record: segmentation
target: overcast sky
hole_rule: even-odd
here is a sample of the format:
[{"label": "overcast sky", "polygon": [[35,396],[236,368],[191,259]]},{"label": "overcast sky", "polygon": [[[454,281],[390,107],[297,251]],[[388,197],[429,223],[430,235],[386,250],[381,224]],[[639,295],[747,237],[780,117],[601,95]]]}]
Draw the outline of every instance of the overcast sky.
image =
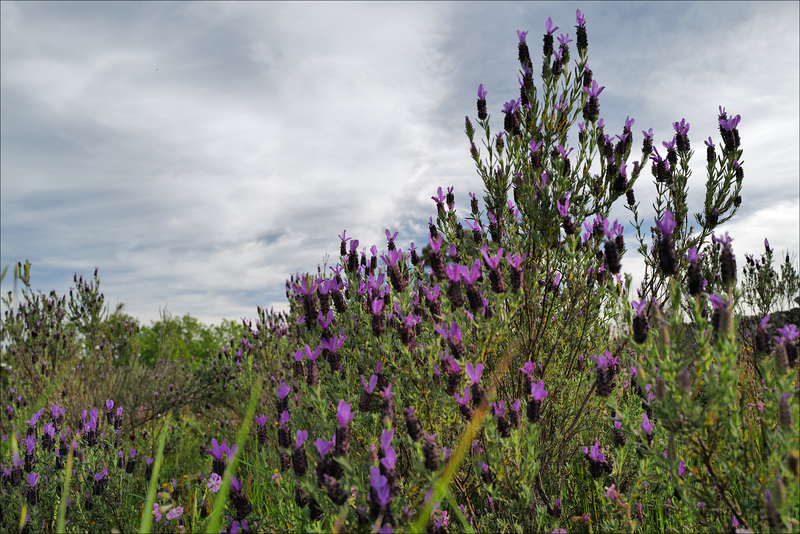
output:
[{"label": "overcast sky", "polygon": [[[502,103],[518,97],[517,30],[528,30],[534,64],[538,66],[547,16],[574,40],[575,10],[581,8],[587,19],[590,67],[604,90],[599,103],[608,130],[620,133],[626,116],[634,117],[634,146],[641,147],[642,131],[653,127],[657,147],[673,137],[672,122],[687,119],[696,156],[690,213],[700,210],[705,179],[703,140],[711,136],[718,142],[718,105],[740,116],[745,177],[740,214],[726,226],[741,266],[744,252],[761,254],[765,236],[778,251],[800,249],[799,132],[800,2],[627,3],[573,2],[298,3],[0,2],[1,265],[31,259],[34,286],[68,293],[74,272],[89,277],[97,266],[108,305],[125,302],[127,312],[148,324],[165,306],[174,316],[189,313],[207,323],[256,316],[256,306],[285,307],[284,283],[290,273],[314,271],[327,255],[336,262],[342,229],[365,245],[385,249],[384,228],[399,232],[397,244],[424,243],[437,187],[454,186],[460,215],[468,214],[468,192],[482,192],[463,131],[464,115],[475,117],[476,89],[484,83],[496,132],[502,128]],[[628,253],[622,270],[641,273],[641,260]],[[636,187],[645,212],[655,187]]]}]

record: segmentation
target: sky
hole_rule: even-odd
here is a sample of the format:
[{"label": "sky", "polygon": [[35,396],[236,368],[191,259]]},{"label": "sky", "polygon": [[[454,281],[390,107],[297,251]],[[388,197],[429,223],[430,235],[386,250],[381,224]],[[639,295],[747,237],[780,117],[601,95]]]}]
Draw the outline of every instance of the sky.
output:
[{"label": "sky", "polygon": [[[599,110],[609,130],[620,133],[627,116],[634,118],[634,146],[641,146],[642,130],[654,129],[656,146],[673,138],[672,123],[686,118],[695,155],[689,202],[690,213],[701,210],[705,179],[705,138],[719,143],[718,106],[739,115],[745,175],[740,212],[720,230],[730,232],[740,267],[746,253],[762,254],[765,236],[777,251],[800,251],[800,71],[800,2],[619,3],[589,2],[278,3],[274,2],[1,2],[0,7],[0,267],[30,259],[34,288],[68,293],[75,272],[89,278],[96,266],[109,307],[124,303],[126,312],[148,324],[164,309],[175,316],[190,314],[208,324],[224,319],[256,318],[256,306],[286,309],[285,282],[289,275],[336,263],[342,230],[365,245],[385,250],[385,228],[398,233],[399,248],[427,242],[427,219],[435,214],[436,188],[454,186],[458,213],[463,218],[469,211],[468,192],[483,192],[464,131],[464,116],[475,118],[477,85],[484,84],[495,133],[502,128],[502,104],[518,97],[517,30],[527,31],[535,66],[540,65],[540,44],[547,17],[574,39],[576,8],[587,17],[590,67],[603,90]],[[645,214],[656,193],[644,172],[636,193]],[[628,251],[622,270],[641,277],[642,259]],[[633,243],[627,211],[618,211],[629,243]],[[2,294],[12,288],[7,276]]]}]

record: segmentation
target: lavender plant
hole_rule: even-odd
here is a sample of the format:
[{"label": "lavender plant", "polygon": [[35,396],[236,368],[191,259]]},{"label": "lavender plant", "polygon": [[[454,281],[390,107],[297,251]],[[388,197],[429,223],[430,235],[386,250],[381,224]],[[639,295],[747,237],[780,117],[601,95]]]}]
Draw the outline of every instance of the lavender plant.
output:
[{"label": "lavender plant", "polygon": [[[578,10],[574,41],[548,18],[542,39],[542,65],[535,78],[527,32],[517,32],[520,98],[500,105],[482,84],[477,90],[477,119],[465,118],[465,132],[484,194],[470,193],[470,209],[461,216],[452,187],[438,187],[426,242],[404,246],[400,234],[386,229],[385,254],[342,232],[339,262],[314,273],[296,273],[287,280],[288,314],[259,309],[255,327],[246,320],[241,336],[199,364],[175,370],[129,362],[136,377],[183,376],[186,382],[159,389],[157,404],[106,396],[107,404],[89,402],[79,422],[62,427],[62,409],[52,405],[48,422],[34,405],[15,417],[3,442],[3,510],[21,511],[18,517],[1,516],[1,526],[34,525],[54,529],[57,495],[72,496],[58,525],[76,530],[104,527],[161,531],[456,531],[633,532],[742,529],[784,531],[800,523],[798,501],[797,326],[761,319],[752,342],[736,336],[738,304],[772,307],[775,294],[797,286],[790,269],[777,283],[745,273],[742,290],[732,238],[717,228],[737,212],[743,176],[739,118],[719,109],[720,142],[706,141],[707,177],[704,210],[690,227],[687,203],[691,150],[688,121],[676,122],[662,159],[652,130],[643,131],[641,157],[633,159],[635,121],[629,117],[613,134],[601,115],[603,89],[589,68],[586,20]],[[81,283],[71,308],[78,338],[106,346],[97,283]],[[57,326],[58,305],[42,299],[7,317],[15,359],[25,357],[39,315]],[[613,205],[626,202],[647,270],[634,298],[625,268],[624,222],[608,220]],[[646,217],[635,200],[634,187],[648,162],[656,185],[657,199]],[[135,409],[142,428],[125,438],[119,404]],[[493,133],[490,109],[502,110],[503,130]],[[80,343],[70,344],[69,360],[81,354]]]}]

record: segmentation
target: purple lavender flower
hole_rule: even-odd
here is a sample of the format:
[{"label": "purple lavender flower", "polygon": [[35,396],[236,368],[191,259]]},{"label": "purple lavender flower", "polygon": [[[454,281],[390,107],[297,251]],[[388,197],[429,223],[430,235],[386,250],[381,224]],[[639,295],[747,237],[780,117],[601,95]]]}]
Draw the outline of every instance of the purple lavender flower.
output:
[{"label": "purple lavender flower", "polygon": [[665,210],[661,220],[656,220],[656,225],[660,233],[659,242],[659,260],[661,271],[665,276],[676,275],[678,266],[674,240],[672,235],[677,225],[670,210]]},{"label": "purple lavender flower", "polygon": [[412,440],[416,442],[420,440],[423,435],[423,431],[413,406],[404,410],[405,419],[407,430]]},{"label": "purple lavender flower", "polygon": [[736,266],[736,262],[730,247],[730,244],[732,240],[727,233],[718,239],[712,232],[712,242],[717,243],[721,245],[721,249],[719,258],[721,275],[723,284],[727,286],[735,285],[736,281],[736,274],[737,270]]},{"label": "purple lavender flower", "polygon": [[334,441],[325,441],[318,437],[314,444],[318,451],[321,458],[324,458],[330,451],[334,445]]},{"label": "purple lavender flower", "polygon": [[205,449],[213,457],[212,471],[221,476],[223,475],[227,464],[223,458],[228,451],[227,441],[223,441],[221,445],[218,443],[216,438],[212,438],[212,449]]},{"label": "purple lavender flower", "polygon": [[36,426],[40,417],[41,417],[44,412],[44,409],[40,409],[40,410],[32,414],[30,419],[25,421],[27,423],[32,427]]},{"label": "purple lavender flower", "polygon": [[[777,330],[777,332],[785,341],[789,342],[793,342],[800,337],[800,331],[796,325],[792,324],[787,324]],[[765,317],[768,321],[769,316]]]},{"label": "purple lavender flower", "polygon": [[532,399],[540,401],[549,395],[549,393],[544,387],[543,381],[539,380],[538,382],[532,385],[531,391]]},{"label": "purple lavender flower", "polygon": [[482,372],[484,367],[482,363],[478,363],[474,367],[472,363],[468,362],[466,365],[466,371],[467,375],[472,385],[479,384]]},{"label": "purple lavender flower", "polygon": [[370,379],[368,383],[364,378],[362,374],[361,376],[362,382],[367,393],[372,394],[377,384],[378,379],[377,375],[373,374]]},{"label": "purple lavender flower", "polygon": [[678,152],[688,152],[690,149],[690,143],[688,137],[688,132],[690,128],[690,124],[685,121],[683,118],[680,122],[674,122],[672,127],[676,130],[676,135],[675,139]]},{"label": "purple lavender flower", "polygon": [[488,117],[487,110],[487,105],[486,100],[487,92],[484,88],[483,84],[480,84],[477,93],[478,99],[477,103],[478,117],[479,120],[484,120]]},{"label": "purple lavender flower", "polygon": [[606,86],[599,86],[596,80],[592,80],[591,87],[584,87],[583,89],[587,96],[587,99],[583,109],[583,116],[586,122],[596,123],[599,117],[599,104],[598,97]]},{"label": "purple lavender flower", "polygon": [[108,482],[107,473],[107,469],[105,466],[103,469],[94,475],[95,482],[93,488],[93,494],[98,496],[103,494],[106,486]]},{"label": "purple lavender flower", "polygon": [[645,310],[646,310],[647,300],[642,300],[640,301],[633,301],[632,306],[636,312],[636,314],[633,319],[633,333],[635,342],[642,345],[647,339],[650,326]]},{"label": "purple lavender flower", "polygon": [[347,425],[351,421],[354,416],[351,409],[351,405],[342,400],[339,402],[337,410],[337,418],[340,425],[343,426]]},{"label": "purple lavender flower", "polygon": [[643,421],[640,425],[647,435],[653,434],[652,433],[652,431],[655,426],[655,424],[651,423],[647,414],[648,413],[643,413],[642,416]]},{"label": "purple lavender flower", "polygon": [[166,517],[169,521],[176,519],[180,519],[183,513],[183,507],[176,507],[167,512]]},{"label": "purple lavender flower", "polygon": [[607,397],[611,394],[613,387],[613,378],[614,376],[609,364],[608,351],[606,354],[594,357],[591,358],[596,362],[597,366],[595,370],[596,380],[596,388],[597,392],[600,396]]},{"label": "purple lavender flower", "polygon": [[732,319],[730,307],[730,301],[726,300],[720,296],[714,294],[710,294],[709,299],[711,302],[714,310],[714,314],[712,318],[712,324],[716,333],[730,334],[732,330]]},{"label": "purple lavender flower", "polygon": [[532,398],[529,400],[527,408],[527,416],[529,421],[533,424],[539,423],[541,418],[541,408],[542,400],[549,395],[548,391],[544,389],[544,385],[542,380],[540,380],[536,383],[531,385],[531,392]]},{"label": "purple lavender flower", "polygon": [[41,476],[36,473],[30,473],[26,478],[28,482],[29,486],[27,493],[27,502],[32,506],[38,504],[39,500],[39,494],[38,489],[36,485]]},{"label": "purple lavender flower", "polygon": [[702,257],[698,252],[697,247],[692,247],[687,253],[687,261],[689,262],[688,275],[688,287],[690,295],[695,296],[702,294],[703,287],[702,270],[699,262]]},{"label": "purple lavender flower", "polygon": [[600,444],[598,440],[591,448],[583,447],[583,450],[585,455],[589,461],[590,465],[590,472],[594,478],[600,477],[603,473],[605,471],[610,473],[612,469],[610,465],[607,461],[604,453],[600,452]]},{"label": "purple lavender flower", "polygon": [[523,375],[524,385],[524,390],[532,390],[533,384],[533,374],[537,363],[530,361],[526,361],[523,365],[519,370]]}]

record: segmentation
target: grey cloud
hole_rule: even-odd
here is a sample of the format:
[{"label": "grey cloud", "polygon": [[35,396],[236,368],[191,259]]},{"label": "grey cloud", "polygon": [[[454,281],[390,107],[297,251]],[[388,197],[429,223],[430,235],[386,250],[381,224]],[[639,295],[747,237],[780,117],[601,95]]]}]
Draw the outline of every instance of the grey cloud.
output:
[{"label": "grey cloud", "polygon": [[[43,4],[2,2],[2,36],[2,263],[30,256],[42,287],[67,288],[75,269],[87,274],[98,264],[106,291],[128,302],[128,311],[144,319],[156,318],[158,306],[168,303],[175,314],[189,312],[207,321],[255,314],[255,304],[281,305],[285,278],[337,259],[340,231],[385,250],[384,228],[399,231],[398,242],[424,244],[436,187],[455,186],[460,215],[468,211],[467,191],[481,191],[463,132],[463,116],[475,116],[475,92],[480,82],[489,88],[493,123],[497,128],[502,102],[518,97],[515,29],[528,30],[532,56],[538,59],[545,18],[551,15],[563,31],[573,32],[575,8],[585,9],[589,27],[591,64],[599,81],[608,86],[600,106],[608,124],[620,129],[627,113],[637,117],[635,132],[653,126],[658,136],[668,136],[676,113],[692,113],[692,131],[715,131],[716,95],[685,100],[659,89],[659,76],[685,91],[702,93],[705,69],[721,80],[732,74],[730,63],[718,64],[719,50],[741,40],[739,56],[747,58],[747,25],[754,17],[766,25],[792,18],[752,5],[626,4],[461,3],[457,4],[97,3]],[[743,216],[760,209],[770,198],[758,178],[767,175],[779,185],[796,178],[797,154],[774,146],[790,145],[798,124],[773,111],[798,91],[795,84],[773,95],[751,98],[762,87],[745,85],[729,97],[755,103],[742,109],[747,178],[756,182],[747,193]],[[690,54],[703,41],[688,34],[706,35],[714,45]],[[68,238],[57,232],[60,226],[76,229]],[[789,132],[767,135],[772,124]],[[702,150],[702,138],[692,136],[693,148]],[[747,59],[744,69],[760,66]]]}]

